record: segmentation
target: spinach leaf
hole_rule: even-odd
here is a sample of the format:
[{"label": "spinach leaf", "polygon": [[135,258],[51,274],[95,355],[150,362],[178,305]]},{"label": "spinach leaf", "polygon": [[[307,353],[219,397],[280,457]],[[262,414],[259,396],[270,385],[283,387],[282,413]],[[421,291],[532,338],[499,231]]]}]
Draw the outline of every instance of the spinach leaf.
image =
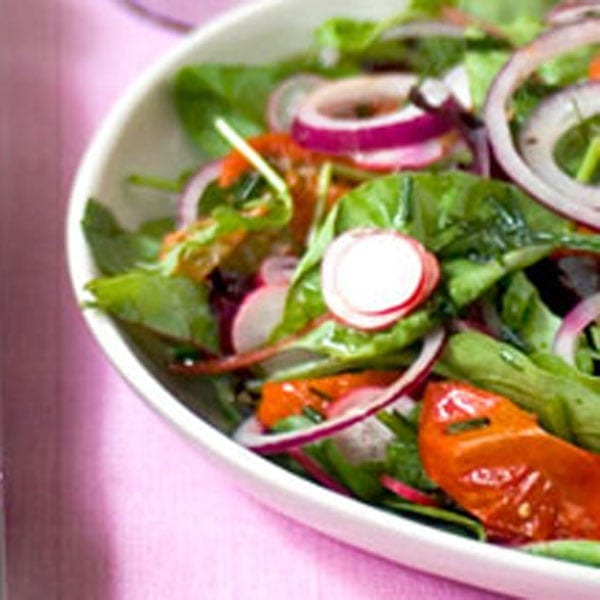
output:
[{"label": "spinach leaf", "polygon": [[202,64],[183,67],[176,76],[174,89],[175,103],[179,117],[187,134],[196,147],[207,157],[220,157],[231,149],[216,130],[214,124],[216,117],[224,117],[242,136],[247,137],[259,134],[265,129],[265,108],[268,96],[279,81],[289,75],[289,70],[281,65],[252,66],[248,65]]},{"label": "spinach leaf", "polygon": [[91,280],[85,288],[94,296],[94,300],[87,303],[88,307],[101,309],[119,320],[151,330],[163,337],[185,343],[203,349],[214,351],[218,350],[218,339],[215,320],[208,305],[208,290],[206,286],[182,277],[166,277],[154,272],[136,270],[125,274]]},{"label": "spinach leaf", "polygon": [[522,408],[537,414],[543,427],[556,435],[593,451],[600,452],[600,378],[584,374],[567,364],[558,357],[550,354],[538,353],[528,357],[511,346],[479,333],[470,332],[455,334],[448,340],[443,354],[436,367],[437,372],[447,377],[467,381],[477,386],[508,397]]},{"label": "spinach leaf", "polygon": [[279,337],[295,332],[326,311],[320,288],[319,266],[325,249],[335,236],[347,230],[358,227],[391,228],[415,237],[435,252],[441,260],[443,276],[439,289],[424,306],[384,331],[369,333],[349,328],[333,321],[327,321],[300,338],[295,345],[342,360],[357,360],[394,353],[414,342],[436,325],[476,299],[508,273],[518,270],[539,260],[549,252],[551,245],[536,243],[536,236],[544,234],[549,241],[554,236],[566,236],[571,228],[569,223],[546,210],[512,186],[499,181],[486,180],[459,172],[431,173],[421,172],[390,175],[364,184],[344,196],[330,213],[314,242],[301,261],[289,294],[284,319],[274,336]]},{"label": "spinach leaf", "polygon": [[143,263],[148,263],[156,261],[161,244],[162,236],[173,227],[172,221],[168,219],[149,223],[142,227],[137,233],[125,231],[119,224],[109,209],[93,199],[89,199],[87,203],[81,224],[84,234],[92,252],[96,264],[102,273],[106,275],[114,275],[123,273]]},{"label": "spinach leaf", "polygon": [[503,322],[520,341],[528,353],[535,352],[550,352],[556,334],[561,324],[561,319],[551,312],[543,302],[537,289],[528,279],[524,272],[518,272],[509,278],[509,284],[502,297],[500,315]]},{"label": "spinach leaf", "polygon": [[600,567],[600,542],[587,540],[556,540],[558,541],[543,542],[525,545],[520,547],[519,550],[532,554],[596,567]]}]

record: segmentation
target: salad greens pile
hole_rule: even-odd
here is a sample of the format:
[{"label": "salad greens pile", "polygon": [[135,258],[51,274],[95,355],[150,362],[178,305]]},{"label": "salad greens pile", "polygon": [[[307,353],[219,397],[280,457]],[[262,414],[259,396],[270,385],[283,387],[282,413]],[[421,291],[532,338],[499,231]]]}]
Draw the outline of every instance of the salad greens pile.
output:
[{"label": "salad greens pile", "polygon": [[[267,103],[281,84],[298,73],[311,73],[327,81],[394,70],[415,73],[421,82],[459,65],[465,69],[472,106],[469,119],[458,113],[463,132],[483,129],[482,110],[494,79],[516,49],[547,30],[546,16],[555,3],[547,0],[476,2],[472,0],[412,0],[404,11],[381,22],[364,22],[341,17],[324,22],[315,32],[312,45],[304,54],[266,65],[199,64],[182,67],[174,78],[173,104],[188,139],[198,152],[198,164],[229,156],[233,147],[248,163],[231,184],[214,177],[196,199],[196,220],[179,229],[173,216],[145,223],[136,231],[125,230],[102,202],[90,198],[81,224],[101,276],[86,284],[90,297],[85,307],[104,311],[129,330],[151,333],[166,367],[214,362],[236,353],[229,338],[233,316],[256,285],[256,274],[266,256],[292,253],[298,258],[281,317],[264,342],[302,360],[245,362],[242,370],[200,372],[211,384],[233,430],[256,410],[265,384],[342,376],[350,372],[402,370],[413,362],[421,339],[440,325],[450,330],[442,354],[434,365],[432,379],[456,380],[501,395],[536,418],[545,432],[592,453],[600,453],[600,378],[597,373],[600,331],[593,323],[578,339],[574,364],[568,364],[553,348],[570,307],[598,289],[600,236],[537,202],[493,164],[491,174],[469,172],[473,149],[469,142],[459,151],[421,169],[391,169],[382,173],[360,167],[337,155],[316,158],[309,176],[293,162],[283,165],[245,141],[268,133]],[[383,410],[370,423],[388,441],[376,459],[361,460],[344,450],[343,439],[352,429],[304,445],[302,452],[351,494],[373,505],[483,541],[491,534],[485,522],[453,500],[424,468],[419,439],[420,403],[407,410]],[[417,241],[438,259],[440,282],[423,303],[388,327],[365,331],[328,316],[321,271],[327,250],[336,238],[359,228],[393,231]],[[549,61],[513,94],[510,125],[515,138],[539,102],[569,85],[586,80],[599,45],[588,45]],[[599,115],[582,121],[563,135],[554,151],[556,162],[566,174],[594,186],[600,179]],[[568,540],[525,545],[524,551],[600,566],[598,541]],[[307,241],[299,241],[289,226],[300,209],[293,181],[318,187]],[[455,24],[466,16],[463,36],[434,35],[420,38],[394,37],[394,31],[408,23],[429,20]],[[292,432],[310,428],[326,419],[324,412],[307,406],[269,425],[270,432]],[[163,190],[164,194],[183,193],[194,172],[182,169],[170,182],[146,174],[132,174],[128,184]],[[409,487],[423,502],[396,495],[381,482],[383,474]],[[272,459],[305,477],[308,470],[284,451]],[[335,186],[345,189],[335,203],[326,199]]]}]

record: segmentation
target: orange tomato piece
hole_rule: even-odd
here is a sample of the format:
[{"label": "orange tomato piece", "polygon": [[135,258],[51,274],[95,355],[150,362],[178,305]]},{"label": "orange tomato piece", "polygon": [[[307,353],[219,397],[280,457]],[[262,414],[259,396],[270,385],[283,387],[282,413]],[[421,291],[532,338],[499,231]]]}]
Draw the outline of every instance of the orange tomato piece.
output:
[{"label": "orange tomato piece", "polygon": [[588,71],[590,80],[600,80],[600,56],[597,56],[590,62]]},{"label": "orange tomato piece", "polygon": [[537,425],[535,416],[520,409],[507,399],[462,383],[442,382],[429,384],[425,392],[419,432],[419,449],[426,473],[463,508],[481,520],[492,537],[511,543],[567,538],[600,539],[600,455],[582,449],[547,433]]},{"label": "orange tomato piece", "polygon": [[258,406],[257,418],[266,427],[271,427],[281,420],[294,415],[300,415],[305,408],[310,408],[324,415],[329,405],[342,397],[349,392],[358,388],[370,386],[387,386],[400,376],[398,372],[369,370],[364,372],[343,374],[327,377],[279,382],[268,382],[263,386],[261,399]]}]

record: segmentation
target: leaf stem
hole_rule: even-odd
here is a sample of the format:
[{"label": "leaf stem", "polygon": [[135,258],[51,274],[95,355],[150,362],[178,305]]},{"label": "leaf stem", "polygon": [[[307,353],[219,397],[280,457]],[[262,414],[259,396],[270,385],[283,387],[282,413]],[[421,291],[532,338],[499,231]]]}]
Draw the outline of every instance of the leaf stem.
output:
[{"label": "leaf stem", "polygon": [[292,199],[287,185],[285,181],[257,151],[249,145],[247,141],[240,136],[225,119],[220,117],[215,120],[215,126],[218,131],[232,147],[239,151],[266,180],[269,184],[285,203],[287,208],[292,209]]},{"label": "leaf stem", "polygon": [[600,136],[595,136],[590,142],[576,176],[576,180],[582,183],[587,184],[591,182],[600,164]]}]

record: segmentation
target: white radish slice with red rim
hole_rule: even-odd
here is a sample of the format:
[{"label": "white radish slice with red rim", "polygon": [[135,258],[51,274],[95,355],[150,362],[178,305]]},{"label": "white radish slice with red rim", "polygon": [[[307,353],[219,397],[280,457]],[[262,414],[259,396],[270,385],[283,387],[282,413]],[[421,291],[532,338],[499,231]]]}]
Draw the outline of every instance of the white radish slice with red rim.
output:
[{"label": "white radish slice with red rim", "polygon": [[368,314],[378,314],[395,310],[405,305],[415,298],[419,291],[424,277],[424,261],[423,254],[415,244],[405,237],[385,232],[363,236],[350,245],[339,259],[336,266],[335,287],[353,310]]},{"label": "white radish slice with red rim", "polygon": [[436,259],[416,240],[393,230],[363,228],[346,232],[334,240],[327,249],[321,267],[321,278],[323,297],[332,314],[347,324],[361,329],[374,330],[386,327],[409,312],[432,292],[439,279],[439,269]]},{"label": "white radish slice with red rim", "polygon": [[251,292],[246,296],[237,312],[233,322],[232,331],[232,339],[233,347],[236,353],[243,353],[264,345],[272,332],[279,323],[283,317],[288,289],[288,285],[264,285]]},{"label": "white radish slice with red rim", "polygon": [[278,285],[289,284],[298,264],[298,259],[293,256],[271,256],[263,260],[259,269],[258,277],[260,284],[271,285]]}]

